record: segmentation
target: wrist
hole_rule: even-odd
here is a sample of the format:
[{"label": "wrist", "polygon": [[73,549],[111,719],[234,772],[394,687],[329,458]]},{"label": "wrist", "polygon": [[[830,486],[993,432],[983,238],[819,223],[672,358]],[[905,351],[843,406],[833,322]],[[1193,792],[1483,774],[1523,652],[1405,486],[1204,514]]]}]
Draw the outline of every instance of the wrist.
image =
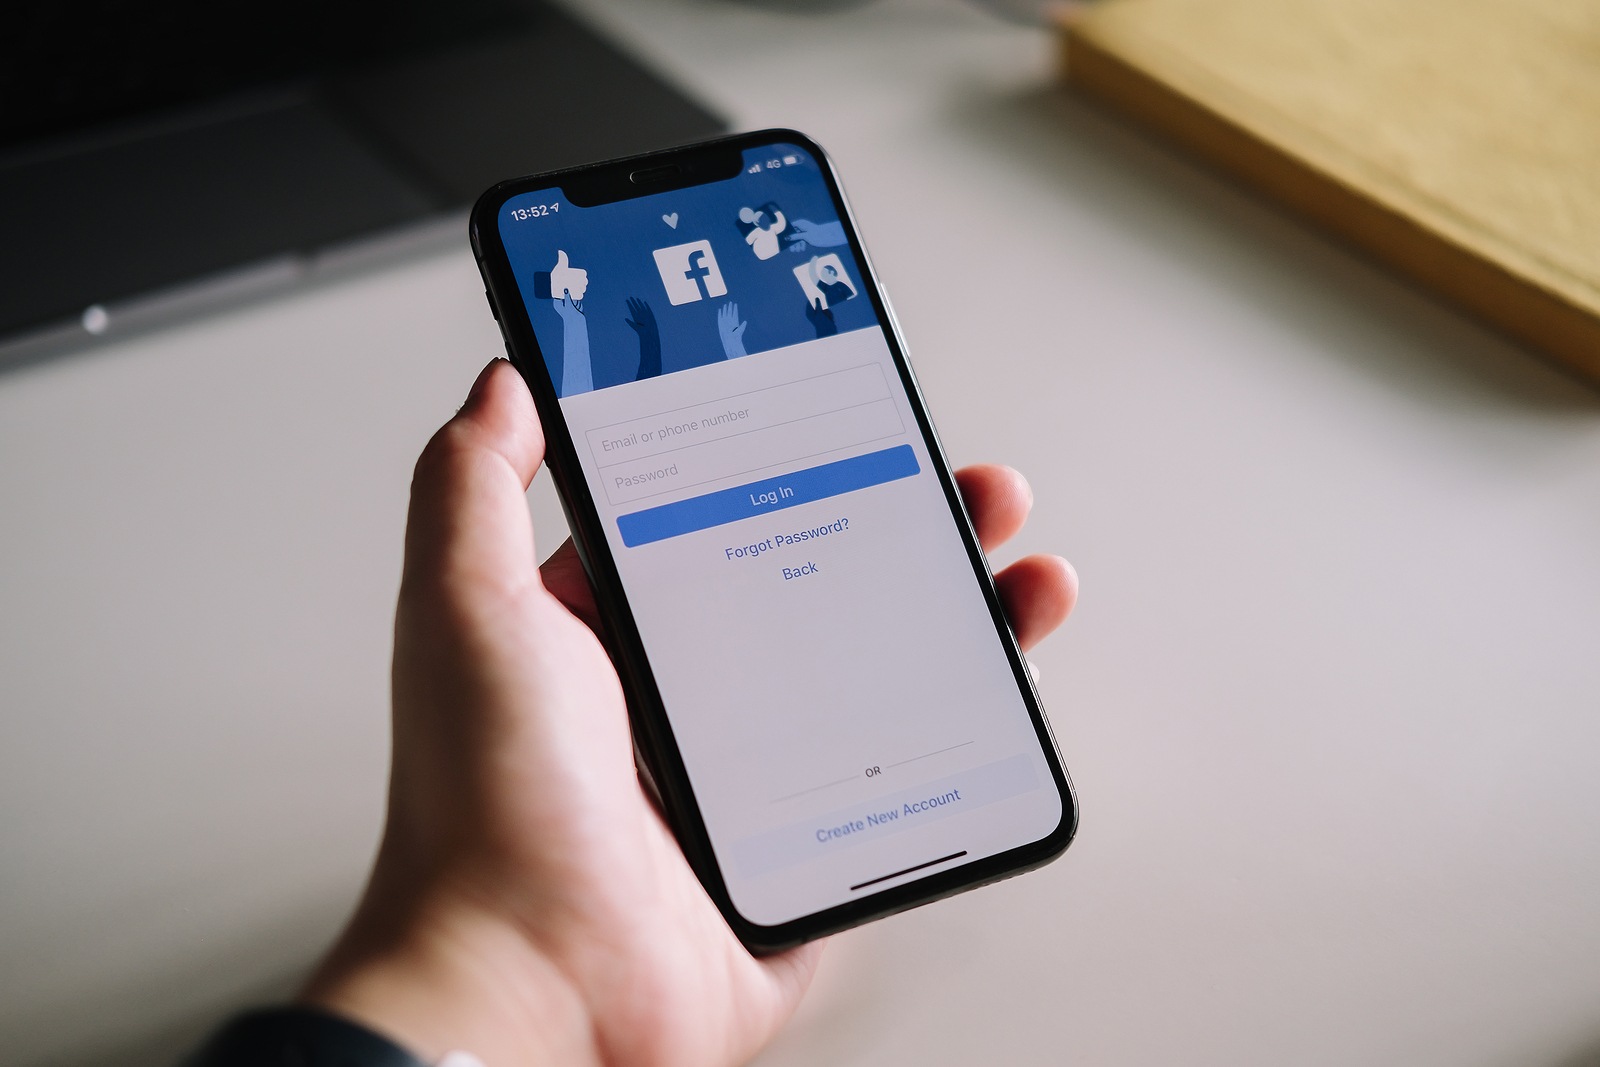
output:
[{"label": "wrist", "polygon": [[528,1064],[588,1064],[600,1062],[588,1005],[558,966],[509,923],[470,905],[455,902],[426,904],[403,921],[378,921],[364,904],[340,941],[297,998],[299,1002],[336,1013],[397,1041],[430,1065],[456,1049],[471,1052],[488,1067]]}]

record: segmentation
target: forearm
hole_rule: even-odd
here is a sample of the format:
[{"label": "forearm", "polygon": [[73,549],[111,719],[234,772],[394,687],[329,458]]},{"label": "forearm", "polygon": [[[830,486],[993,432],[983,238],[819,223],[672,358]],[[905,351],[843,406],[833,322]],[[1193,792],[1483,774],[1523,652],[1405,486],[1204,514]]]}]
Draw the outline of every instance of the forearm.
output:
[{"label": "forearm", "polygon": [[593,383],[589,339],[585,322],[580,319],[565,326],[563,342],[563,397],[593,390]]}]

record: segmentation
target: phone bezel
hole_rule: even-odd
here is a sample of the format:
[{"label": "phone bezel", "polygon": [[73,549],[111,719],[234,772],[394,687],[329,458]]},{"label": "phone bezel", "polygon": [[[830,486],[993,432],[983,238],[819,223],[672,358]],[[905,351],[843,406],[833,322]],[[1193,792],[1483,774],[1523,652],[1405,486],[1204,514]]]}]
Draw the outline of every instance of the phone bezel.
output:
[{"label": "phone bezel", "polygon": [[[898,322],[885,299],[830,156],[810,138],[794,130],[775,127],[664,150],[506,181],[483,193],[472,209],[468,234],[510,359],[529,387],[544,426],[547,458],[579,555],[594,590],[609,647],[623,683],[635,738],[665,815],[698,877],[740,941],[753,952],[769,953],[1034,869],[1058,857],[1070,844],[1078,827],[1078,801],[1031,674],[1002,606],[991,572],[906,354]],[[1043,838],[774,926],[756,924],[739,913],[725,885],[638,630],[556,394],[499,231],[500,208],[513,197],[557,186],[575,206],[593,206],[731,178],[741,172],[745,150],[778,143],[801,147],[817,162],[862,273],[862,287],[877,314],[943,491],[974,568],[1061,799],[1062,815],[1056,827]],[[649,180],[634,181],[631,176],[643,171]]]}]

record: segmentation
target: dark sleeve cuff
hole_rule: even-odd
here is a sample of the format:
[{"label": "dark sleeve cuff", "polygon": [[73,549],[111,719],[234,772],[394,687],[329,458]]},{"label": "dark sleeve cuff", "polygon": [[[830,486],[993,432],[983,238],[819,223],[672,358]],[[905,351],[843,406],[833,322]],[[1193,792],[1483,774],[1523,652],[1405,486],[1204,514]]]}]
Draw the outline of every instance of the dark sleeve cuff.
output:
[{"label": "dark sleeve cuff", "polygon": [[324,1011],[301,1007],[290,1007],[249,1012],[234,1018],[182,1063],[180,1067],[428,1067],[402,1047],[360,1025]]}]

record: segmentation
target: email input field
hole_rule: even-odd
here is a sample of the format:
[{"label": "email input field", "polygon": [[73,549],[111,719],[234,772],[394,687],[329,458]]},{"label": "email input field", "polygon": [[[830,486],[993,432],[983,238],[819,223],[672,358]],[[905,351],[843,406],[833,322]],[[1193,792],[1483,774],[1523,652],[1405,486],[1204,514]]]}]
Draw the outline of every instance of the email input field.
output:
[{"label": "email input field", "polygon": [[904,426],[880,366],[867,364],[594,429],[586,434],[607,499],[618,504],[747,474],[903,434]]}]

